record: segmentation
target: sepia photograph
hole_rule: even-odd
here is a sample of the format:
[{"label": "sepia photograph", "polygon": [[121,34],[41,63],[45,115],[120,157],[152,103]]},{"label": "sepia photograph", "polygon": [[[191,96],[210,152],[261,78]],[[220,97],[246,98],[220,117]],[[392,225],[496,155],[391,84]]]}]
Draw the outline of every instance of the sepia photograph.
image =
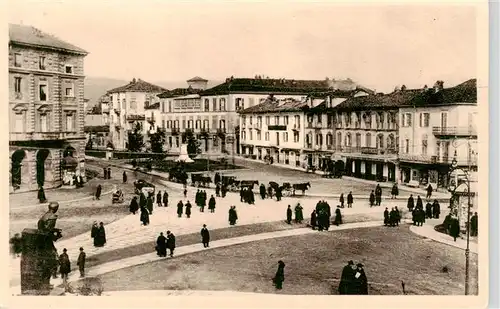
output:
[{"label": "sepia photograph", "polygon": [[21,1],[7,1],[5,34],[8,41],[7,103],[2,119],[8,129],[9,157],[4,156],[9,172],[2,183],[6,193],[9,252],[5,254],[9,296],[119,296],[126,307],[126,297],[147,298],[173,296],[259,297],[330,296],[329,303],[349,306],[348,296],[466,296],[458,301],[488,296],[488,121],[488,79],[487,2],[364,2],[208,1]]}]

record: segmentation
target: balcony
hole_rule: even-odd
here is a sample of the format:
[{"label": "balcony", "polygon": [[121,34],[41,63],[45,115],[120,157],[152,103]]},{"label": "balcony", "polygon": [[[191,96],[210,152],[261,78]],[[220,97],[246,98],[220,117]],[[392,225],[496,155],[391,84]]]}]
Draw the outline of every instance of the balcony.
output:
[{"label": "balcony", "polygon": [[145,116],[144,115],[130,114],[126,116],[126,120],[129,121],[143,121],[145,120]]},{"label": "balcony", "polygon": [[438,163],[437,156],[419,154],[419,155],[403,153],[399,154],[399,159],[402,161],[406,162],[423,163],[433,164]]},{"label": "balcony", "polygon": [[[464,167],[469,165],[473,166],[477,166],[477,156],[472,156],[469,161],[466,156],[460,156],[456,158],[457,164],[459,166],[460,166]],[[451,165],[453,161],[454,157],[452,156],[438,158],[436,155],[436,163],[444,164],[448,164]]]},{"label": "balcony", "polygon": [[469,136],[473,136],[477,137],[476,127],[470,127],[464,126],[462,127],[433,127],[432,131],[435,136],[440,137],[449,137],[462,136],[466,137]]},{"label": "balcony", "polygon": [[78,138],[83,136],[77,132],[70,131],[72,132],[9,132],[9,141],[24,141],[45,140],[62,140],[70,138]]}]

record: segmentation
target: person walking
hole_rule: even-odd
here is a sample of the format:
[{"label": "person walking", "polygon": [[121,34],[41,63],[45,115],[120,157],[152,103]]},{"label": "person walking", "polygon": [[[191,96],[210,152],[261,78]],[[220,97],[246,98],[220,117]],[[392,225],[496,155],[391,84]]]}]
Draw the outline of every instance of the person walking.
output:
[{"label": "person walking", "polygon": [[104,226],[103,222],[100,222],[98,227],[96,236],[94,238],[94,243],[95,247],[102,247],[106,244],[107,240],[106,239],[106,235]]},{"label": "person walking", "polygon": [[156,197],[157,205],[158,207],[162,207],[162,195],[160,190],[159,190]]},{"label": "person walking", "polygon": [[375,190],[375,192],[376,206],[380,206],[381,204],[382,193],[382,189],[378,183]]},{"label": "person walking", "polygon": [[187,218],[190,218],[192,205],[191,204],[188,200],[185,206],[185,213]]},{"label": "person walking", "polygon": [[93,241],[94,246],[98,246],[96,244],[98,243],[97,236],[98,231],[99,227],[97,221],[94,221],[92,226],[91,229],[91,237],[93,240]]},{"label": "person walking", "polygon": [[433,218],[438,219],[439,219],[440,213],[440,206],[439,202],[435,199],[432,206]]},{"label": "person walking", "polygon": [[430,202],[427,202],[426,204],[425,211],[426,219],[430,219],[434,216],[432,215],[433,213],[432,206]]},{"label": "person walking", "polygon": [[431,198],[433,192],[433,188],[431,184],[429,184],[426,190],[427,192],[426,198],[429,199]]},{"label": "person walking", "polygon": [[231,206],[229,210],[229,221],[230,225],[235,225],[238,218],[236,210],[236,206]]},{"label": "person walking", "polygon": [[421,196],[417,196],[416,208],[421,209],[423,209],[423,202],[421,198],[419,197]]},{"label": "person walking", "polygon": [[111,179],[111,167],[108,167],[107,171],[108,175],[107,176],[108,178],[106,179]]},{"label": "person walking", "polygon": [[212,214],[213,213],[215,212],[216,203],[215,199],[213,195],[211,195],[208,205],[208,208]]},{"label": "person walking", "polygon": [[413,195],[411,194],[409,198],[408,199],[407,203],[407,207],[410,213],[411,212],[412,212],[415,206]]},{"label": "person walking", "polygon": [[391,199],[396,199],[399,194],[399,190],[397,185],[395,182],[391,190]]},{"label": "person walking", "polygon": [[282,260],[278,261],[278,269],[273,280],[274,286],[275,284],[276,289],[281,290],[284,282],[285,278],[284,272],[285,264]]},{"label": "person walking", "polygon": [[63,279],[63,284],[66,292],[67,290],[68,292],[68,281],[67,283],[68,276],[71,271],[71,265],[69,257],[67,253],[67,249],[65,247],[62,254],[59,257],[59,261],[61,278]]},{"label": "person walking", "polygon": [[297,204],[294,210],[295,212],[295,222],[301,224],[304,218],[303,215],[303,208],[300,203],[297,203]]},{"label": "person walking", "polygon": [[77,265],[79,269],[80,274],[80,278],[86,277],[85,276],[85,270],[86,254],[84,251],[83,247],[80,247],[80,252],[77,261]]},{"label": "person walking", "polygon": [[345,265],[342,271],[340,282],[339,284],[338,291],[340,295],[346,295],[353,294],[352,288],[354,276],[355,275],[354,268],[354,263],[351,259],[346,266]]},{"label": "person walking", "polygon": [[336,211],[335,212],[335,216],[334,223],[337,227],[338,226],[343,223],[342,220],[342,216],[340,208],[341,207],[337,207]]},{"label": "person walking", "polygon": [[105,180],[108,179],[108,172],[106,167],[103,167],[103,176]]},{"label": "person walking", "polygon": [[150,221],[149,216],[149,211],[145,208],[147,207],[141,207],[140,209],[141,213],[140,216],[140,220],[144,226],[145,226],[149,225]]},{"label": "person walking", "polygon": [[176,246],[175,235],[169,231],[167,231],[167,248],[169,249],[170,253],[170,257],[173,257],[174,251]]},{"label": "person walking", "polygon": [[187,188],[185,188],[183,192],[184,198],[187,198]]},{"label": "person walking", "polygon": [[353,198],[352,191],[350,191],[347,197],[347,204],[348,208],[352,208],[353,202]]},{"label": "person walking", "polygon": [[203,227],[200,232],[202,240],[202,241],[204,248],[208,248],[209,247],[210,235],[209,231],[206,226],[206,224],[203,224]]},{"label": "person walking", "polygon": [[401,221],[402,214],[398,208],[399,207],[395,206],[395,211],[396,221],[396,225],[399,226],[399,224]]},{"label": "person walking", "polygon": [[456,243],[456,239],[459,237],[460,233],[460,228],[459,221],[457,218],[453,218],[451,219],[450,230],[450,237],[451,235]]},{"label": "person walking", "polygon": [[181,218],[183,213],[183,205],[184,207],[182,200],[180,200],[177,205],[177,214],[179,218]]},{"label": "person walking", "polygon": [[282,196],[282,192],[281,188],[277,187],[279,188],[276,188],[276,193],[275,193],[277,201],[281,201]]},{"label": "person walking", "polygon": [[286,220],[287,224],[291,224],[292,218],[292,212],[291,207],[292,206],[288,205],[286,213]]},{"label": "person walking", "polygon": [[339,199],[340,205],[341,206],[339,207],[344,208],[344,196],[342,192]]},{"label": "person walking", "polygon": [[134,196],[131,201],[129,206],[129,210],[134,216],[139,209],[139,205],[137,201],[137,197],[135,196]]},{"label": "person walking", "polygon": [[389,218],[389,212],[387,207],[386,206],[384,213],[384,226],[388,226],[389,224],[390,219]]},{"label": "person walking", "polygon": [[218,197],[220,197],[220,186],[217,182],[215,190],[217,198]]},{"label": "person walking", "polygon": [[167,239],[163,234],[163,232],[160,232],[160,234],[157,239],[156,243],[156,247],[157,255],[160,257],[166,257],[167,253]]},{"label": "person walking", "polygon": [[122,177],[123,183],[126,183],[127,181],[127,175],[125,171],[123,171]]},{"label": "person walking", "polygon": [[311,214],[310,223],[312,229],[315,230],[315,229],[317,225],[317,217],[316,210],[313,210]]},{"label": "person walking", "polygon": [[95,196],[96,200],[100,200],[100,198],[102,190],[102,187],[99,183],[98,186],[97,185]]},{"label": "person walking", "polygon": [[164,207],[168,207],[169,196],[167,192],[166,193],[166,189],[163,194],[163,205]]},{"label": "person walking", "polygon": [[266,195],[266,189],[264,184],[260,184],[259,191],[261,198],[261,199],[265,199]]}]

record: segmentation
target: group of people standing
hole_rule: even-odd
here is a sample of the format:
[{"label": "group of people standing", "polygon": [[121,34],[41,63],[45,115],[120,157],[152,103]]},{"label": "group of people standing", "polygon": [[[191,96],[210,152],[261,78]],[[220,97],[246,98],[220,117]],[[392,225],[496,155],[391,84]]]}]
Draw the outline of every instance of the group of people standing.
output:
[{"label": "group of people standing", "polygon": [[355,266],[352,260],[343,268],[339,285],[338,290],[339,294],[344,295],[368,295],[368,282],[367,277],[364,270],[364,265],[361,263],[357,263]]},{"label": "group of people standing", "polygon": [[[353,202],[353,197],[352,192],[351,190],[347,196],[347,208],[352,208]],[[344,208],[345,198],[344,200],[344,195],[342,192],[339,199],[340,204],[340,208]]]},{"label": "group of people standing", "polygon": [[103,173],[104,179],[111,179],[111,167],[103,167]]},{"label": "group of people standing", "polygon": [[204,209],[206,205],[207,201],[207,196],[206,191],[198,189],[195,195],[195,202],[198,207],[199,207],[200,211],[200,212],[204,212]]},{"label": "group of people standing", "polygon": [[394,227],[395,226],[399,226],[399,224],[401,221],[401,214],[399,210],[396,205],[396,207],[393,207],[389,213],[389,211],[387,207],[385,208],[384,215],[384,225],[386,226],[390,226]]},{"label": "group of people standing", "polygon": [[374,191],[373,190],[371,191],[369,199],[370,207],[377,206],[381,206],[382,194],[382,189],[379,183],[377,185]]},{"label": "group of people standing", "polygon": [[240,201],[251,205],[255,204],[255,198],[253,190],[249,187],[242,187],[240,190]]},{"label": "group of people standing", "polygon": [[436,199],[432,204],[428,201],[424,210],[423,202],[420,196],[417,196],[417,200],[415,204],[415,202],[412,193],[408,199],[407,206],[408,210],[412,213],[412,218],[413,224],[418,226],[422,226],[426,219],[438,219],[440,214],[440,204]]},{"label": "group of people standing", "polygon": [[167,255],[167,248],[170,252],[169,253],[170,257],[173,257],[174,251],[176,244],[175,235],[169,231],[167,231],[167,236],[165,237],[162,231],[160,234],[157,239],[155,248],[158,256],[162,257],[166,257]]},{"label": "group of people standing", "polygon": [[[316,207],[311,214],[310,225],[314,231],[317,227],[320,232],[324,230],[328,231],[330,226],[331,208],[329,204],[326,201],[322,200],[317,203]],[[343,223],[341,211],[338,205],[335,213],[334,224],[338,226]]]},{"label": "group of people standing", "polygon": [[97,221],[94,221],[94,222],[91,229],[91,238],[93,239],[93,243],[95,247],[103,247],[106,243],[106,234],[103,222],[100,222],[98,226]]},{"label": "group of people standing", "polygon": [[[303,213],[303,207],[298,202],[294,209],[295,217],[295,223],[299,223],[300,224],[304,220]],[[292,220],[292,217],[293,213],[290,205],[288,205],[287,212],[287,221],[286,219],[287,224],[291,224]]]}]

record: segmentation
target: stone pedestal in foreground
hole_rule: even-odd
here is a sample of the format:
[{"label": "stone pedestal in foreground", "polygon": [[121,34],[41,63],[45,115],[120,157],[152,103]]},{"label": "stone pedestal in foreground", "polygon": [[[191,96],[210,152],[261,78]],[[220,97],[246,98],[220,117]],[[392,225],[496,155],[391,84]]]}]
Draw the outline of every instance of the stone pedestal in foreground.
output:
[{"label": "stone pedestal in foreground", "polygon": [[22,246],[21,269],[21,295],[49,295],[51,291],[50,279],[54,269],[57,265],[57,261],[56,256],[57,252],[53,245],[53,235],[36,229],[24,229],[22,233]]}]

